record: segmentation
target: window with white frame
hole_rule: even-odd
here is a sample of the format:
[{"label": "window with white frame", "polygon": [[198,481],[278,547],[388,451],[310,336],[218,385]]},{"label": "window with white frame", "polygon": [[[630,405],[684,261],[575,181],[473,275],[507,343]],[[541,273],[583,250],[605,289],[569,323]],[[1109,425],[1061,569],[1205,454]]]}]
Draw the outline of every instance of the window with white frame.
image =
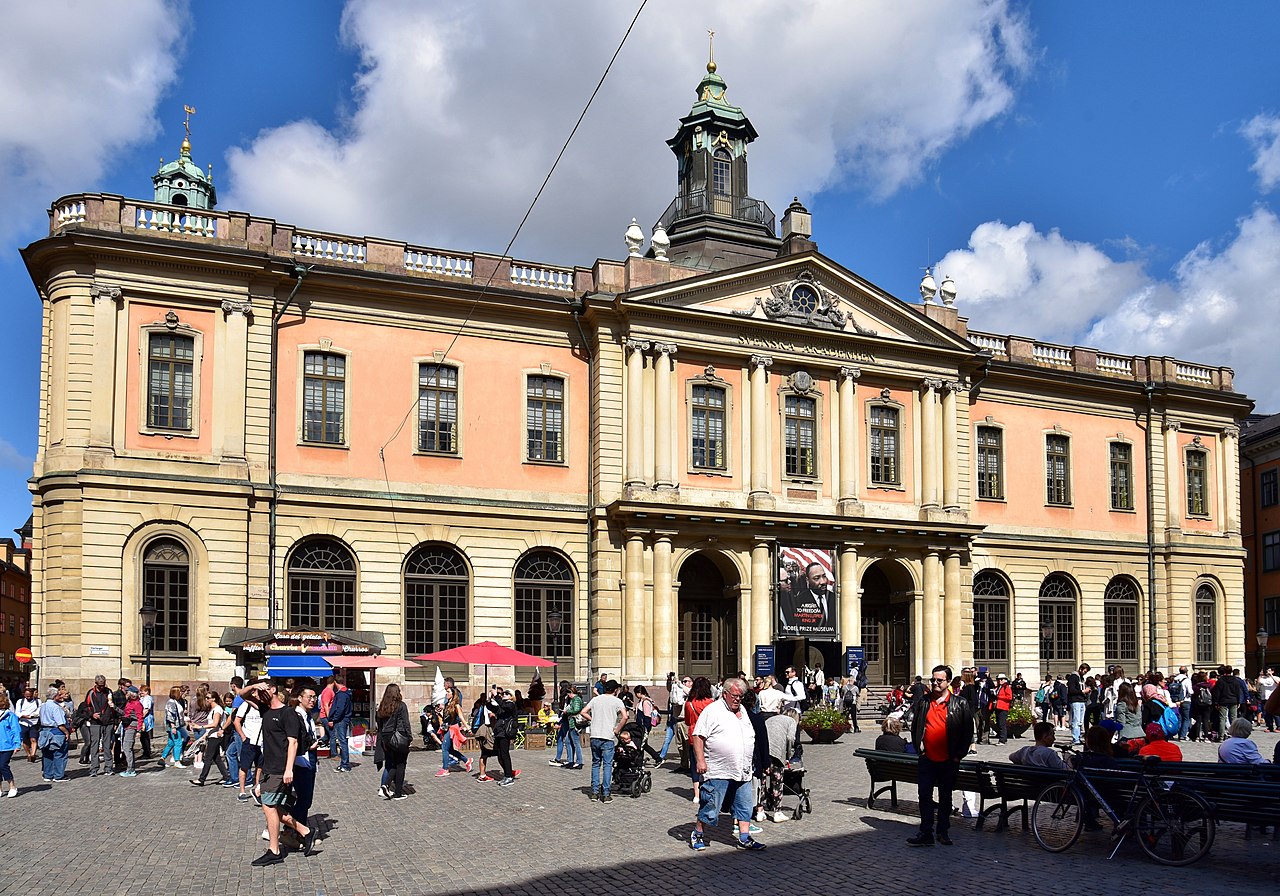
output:
[{"label": "window with white frame", "polygon": [[897,408],[884,405],[872,405],[870,409],[869,433],[870,481],[872,485],[901,485],[900,462],[900,415]]},{"label": "window with white frame", "polygon": [[1133,485],[1133,467],[1132,446],[1126,443],[1111,442],[1109,448],[1110,484],[1110,506],[1112,510],[1134,510]]},{"label": "window with white frame", "polygon": [[528,375],[526,383],[526,429],[527,433],[526,452],[527,460],[559,463],[564,461],[565,413],[565,381],[561,377],[546,375]]},{"label": "window with white frame", "polygon": [[303,440],[310,443],[334,445],[344,444],[345,421],[346,381],[347,368],[345,355],[319,351],[308,351],[304,354],[303,377]]},{"label": "window with white frame", "polygon": [[458,454],[458,410],[459,400],[457,367],[432,363],[419,364],[418,435],[418,450],[424,452],[451,454]]},{"label": "window with white frame", "polygon": [[1003,454],[1003,432],[999,427],[978,426],[976,436],[976,450],[978,497],[988,499],[1002,499],[1004,495]]},{"label": "window with white frame", "polygon": [[192,414],[194,399],[195,363],[195,339],[191,336],[168,332],[150,332],[147,337],[147,424],[149,428],[164,430],[191,431],[193,424]]},{"label": "window with white frame", "polygon": [[785,395],[784,430],[785,470],[786,476],[813,477],[817,475],[817,403],[814,398],[797,395]]},{"label": "window with white frame", "polygon": [[1188,450],[1185,455],[1187,512],[1187,516],[1203,516],[1208,515],[1208,489],[1206,472],[1207,462],[1207,452],[1200,450]]},{"label": "window with white frame", "polygon": [[727,469],[726,433],[727,390],[722,386],[696,384],[691,389],[690,404],[691,463],[694,469],[723,471]]},{"label": "window with white frame", "polygon": [[1046,488],[1046,503],[1053,505],[1067,505],[1071,504],[1070,455],[1070,438],[1059,434],[1048,434],[1045,440]]},{"label": "window with white frame", "polygon": [[1217,627],[1216,594],[1212,586],[1206,583],[1197,587],[1195,598],[1195,629],[1196,663],[1200,665],[1212,665],[1216,660],[1216,631]]}]

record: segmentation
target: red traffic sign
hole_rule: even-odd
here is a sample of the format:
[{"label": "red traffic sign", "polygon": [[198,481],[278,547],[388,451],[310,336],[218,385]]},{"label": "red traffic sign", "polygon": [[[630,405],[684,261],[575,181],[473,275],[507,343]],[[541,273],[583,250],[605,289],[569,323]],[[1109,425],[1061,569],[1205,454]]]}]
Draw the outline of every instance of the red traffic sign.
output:
[{"label": "red traffic sign", "polygon": [[17,662],[26,664],[32,662],[33,658],[32,651],[28,648],[24,647],[18,649],[15,653],[15,658]]}]

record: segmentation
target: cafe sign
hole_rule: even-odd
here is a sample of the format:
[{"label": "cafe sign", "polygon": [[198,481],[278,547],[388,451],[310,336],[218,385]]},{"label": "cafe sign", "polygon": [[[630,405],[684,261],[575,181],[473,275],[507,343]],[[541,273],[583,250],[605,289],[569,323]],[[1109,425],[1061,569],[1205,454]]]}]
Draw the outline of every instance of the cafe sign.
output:
[{"label": "cafe sign", "polygon": [[309,655],[372,655],[375,651],[369,645],[344,643],[326,631],[278,631],[269,638],[261,641],[243,643],[239,648],[246,653],[268,653],[274,655],[288,654]]}]

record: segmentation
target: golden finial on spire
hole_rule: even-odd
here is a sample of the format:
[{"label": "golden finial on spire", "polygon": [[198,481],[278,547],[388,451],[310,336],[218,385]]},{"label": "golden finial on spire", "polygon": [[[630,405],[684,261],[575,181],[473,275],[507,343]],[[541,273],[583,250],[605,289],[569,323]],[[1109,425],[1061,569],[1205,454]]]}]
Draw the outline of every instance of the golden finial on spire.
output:
[{"label": "golden finial on spire", "polygon": [[708,30],[709,40],[709,61],[707,65],[707,71],[714,74],[717,68],[714,58],[714,30]]},{"label": "golden finial on spire", "polygon": [[196,108],[190,105],[184,104],[183,109],[186,114],[184,120],[184,127],[185,135],[181,147],[182,151],[189,154],[191,149],[189,124],[191,115],[196,114]]}]

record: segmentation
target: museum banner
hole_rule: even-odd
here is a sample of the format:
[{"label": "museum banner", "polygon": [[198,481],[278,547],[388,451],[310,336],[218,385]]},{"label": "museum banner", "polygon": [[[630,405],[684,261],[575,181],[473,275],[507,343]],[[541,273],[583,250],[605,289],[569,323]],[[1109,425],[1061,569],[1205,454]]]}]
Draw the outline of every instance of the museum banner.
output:
[{"label": "museum banner", "polygon": [[821,641],[837,641],[838,610],[835,585],[833,552],[827,549],[780,545],[778,549],[779,578],[776,589],[777,623],[776,638],[802,638]]}]

